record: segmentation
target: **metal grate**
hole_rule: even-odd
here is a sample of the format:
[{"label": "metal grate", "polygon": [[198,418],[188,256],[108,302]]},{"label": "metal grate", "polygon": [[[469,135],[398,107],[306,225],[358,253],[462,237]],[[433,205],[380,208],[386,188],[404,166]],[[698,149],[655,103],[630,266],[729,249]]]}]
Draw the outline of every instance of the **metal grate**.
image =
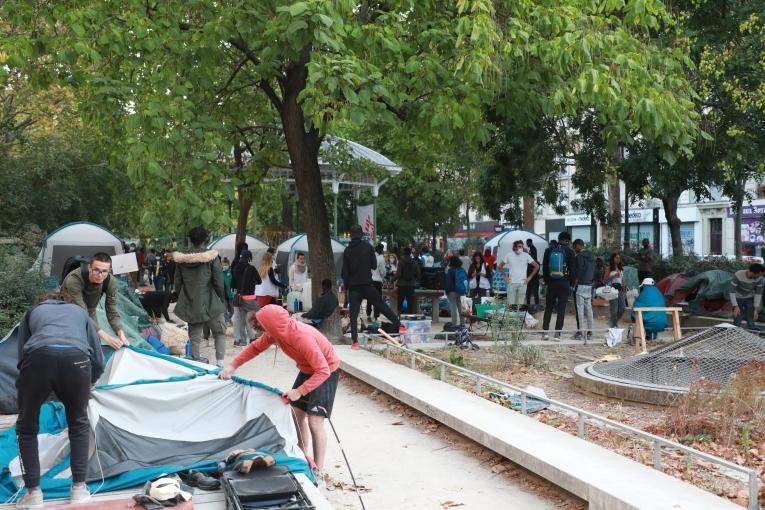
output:
[{"label": "metal grate", "polygon": [[721,325],[689,336],[674,343],[645,355],[621,360],[595,364],[589,368],[590,372],[605,378],[632,384],[655,386],[678,390],[687,391],[691,383],[702,378],[723,385],[746,364],[753,361],[765,362],[765,339],[736,327]]}]

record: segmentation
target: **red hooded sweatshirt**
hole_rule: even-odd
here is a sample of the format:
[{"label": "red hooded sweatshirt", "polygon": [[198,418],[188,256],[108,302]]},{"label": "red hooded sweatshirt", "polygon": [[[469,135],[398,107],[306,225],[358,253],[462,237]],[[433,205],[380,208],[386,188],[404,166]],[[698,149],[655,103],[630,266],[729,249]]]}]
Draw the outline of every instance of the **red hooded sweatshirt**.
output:
[{"label": "red hooded sweatshirt", "polygon": [[285,309],[277,305],[267,305],[256,313],[256,317],[265,332],[261,337],[249,344],[232,362],[232,366],[237,368],[269,348],[274,343],[283,350],[285,354],[295,361],[298,369],[302,372],[312,376],[297,388],[301,394],[305,395],[319,386],[339,367],[340,361],[332,344],[316,328],[294,320]]}]

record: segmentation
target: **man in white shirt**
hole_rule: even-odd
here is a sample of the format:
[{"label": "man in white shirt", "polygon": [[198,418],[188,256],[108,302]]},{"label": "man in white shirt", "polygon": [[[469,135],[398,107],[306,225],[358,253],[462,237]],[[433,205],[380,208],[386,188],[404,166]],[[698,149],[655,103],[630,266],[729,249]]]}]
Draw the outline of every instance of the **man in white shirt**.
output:
[{"label": "man in white shirt", "polygon": [[[523,241],[518,240],[513,243],[513,250],[506,255],[500,263],[498,267],[502,275],[508,283],[507,298],[508,305],[518,307],[525,302],[526,288],[527,284],[539,270],[539,264],[527,253],[523,251]],[[504,274],[504,266],[509,266],[509,275]],[[532,265],[532,271],[527,275],[528,265]]]}]

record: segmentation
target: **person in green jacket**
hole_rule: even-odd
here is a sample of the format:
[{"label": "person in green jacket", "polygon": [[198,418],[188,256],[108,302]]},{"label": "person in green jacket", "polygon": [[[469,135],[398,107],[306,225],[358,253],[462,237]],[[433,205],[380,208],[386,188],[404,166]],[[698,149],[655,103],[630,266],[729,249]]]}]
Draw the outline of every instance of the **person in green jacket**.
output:
[{"label": "person in green jacket", "polygon": [[225,331],[223,319],[226,298],[222,266],[216,250],[206,250],[208,236],[206,230],[201,227],[194,227],[188,235],[193,247],[188,253],[174,252],[173,257],[176,263],[175,284],[172,299],[177,302],[173,313],[188,324],[191,356],[195,358],[199,358],[204,326],[209,327],[214,337],[217,365],[222,367],[225,354]]},{"label": "person in green jacket", "polygon": [[[99,252],[92,256],[91,260],[87,266],[87,283],[83,277],[83,271],[77,270],[71,271],[64,279],[61,286],[61,291],[66,293],[73,298],[74,302],[88,312],[101,341],[115,349],[118,349],[129,343],[124,332],[117,306],[118,300],[118,283],[115,278],[108,278],[107,289],[102,289],[111,270],[111,257],[107,253]],[[112,336],[99,326],[97,315],[98,304],[103,294],[106,294],[105,309],[108,323],[117,336]]]},{"label": "person in green jacket", "polygon": [[231,326],[233,325],[232,319],[233,313],[233,303],[232,278],[233,276],[229,258],[225,257],[222,260],[222,264],[224,279],[224,285],[226,300],[226,309],[224,313],[224,321],[226,325]]}]

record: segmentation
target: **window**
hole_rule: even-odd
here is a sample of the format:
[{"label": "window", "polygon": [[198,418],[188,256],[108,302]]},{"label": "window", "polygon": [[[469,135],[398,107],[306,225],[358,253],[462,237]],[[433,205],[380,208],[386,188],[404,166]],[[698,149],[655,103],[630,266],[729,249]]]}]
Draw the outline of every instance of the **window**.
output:
[{"label": "window", "polygon": [[710,255],[722,255],[722,218],[709,218],[710,240]]}]

